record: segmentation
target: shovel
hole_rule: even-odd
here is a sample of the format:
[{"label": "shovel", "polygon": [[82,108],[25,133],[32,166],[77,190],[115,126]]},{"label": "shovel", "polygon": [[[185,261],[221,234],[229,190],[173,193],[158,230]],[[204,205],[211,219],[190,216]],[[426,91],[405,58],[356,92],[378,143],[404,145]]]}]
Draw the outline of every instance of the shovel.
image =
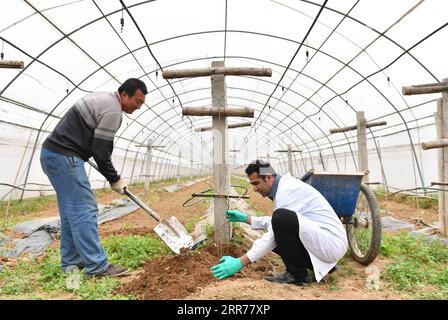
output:
[{"label": "shovel", "polygon": [[[176,217],[172,216],[167,219],[164,219],[148,206],[141,201],[133,194],[125,188],[124,193],[133,201],[138,205],[147,213],[159,223],[154,227],[154,231],[168,246],[175,253],[179,254],[182,248],[187,249],[194,249],[204,239],[200,239],[194,242],[192,237],[185,228],[178,220]],[[98,166],[89,160],[88,163],[93,167],[99,172]]]}]

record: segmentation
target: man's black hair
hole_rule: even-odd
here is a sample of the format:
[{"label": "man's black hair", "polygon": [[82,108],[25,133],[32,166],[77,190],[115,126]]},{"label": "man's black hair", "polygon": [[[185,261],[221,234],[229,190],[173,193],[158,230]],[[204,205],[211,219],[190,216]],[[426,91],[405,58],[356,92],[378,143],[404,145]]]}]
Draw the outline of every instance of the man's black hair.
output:
[{"label": "man's black hair", "polygon": [[140,89],[145,96],[147,93],[147,88],[145,84],[142,80],[135,78],[129,78],[118,88],[118,92],[121,94],[122,92],[126,92],[129,97],[133,97],[137,89]]},{"label": "man's black hair", "polygon": [[265,177],[267,173],[273,174],[271,175],[275,177],[276,175],[274,168],[269,163],[262,160],[257,160],[249,164],[245,171],[248,176],[255,172],[256,173],[260,176],[262,176],[264,181],[264,175]]}]

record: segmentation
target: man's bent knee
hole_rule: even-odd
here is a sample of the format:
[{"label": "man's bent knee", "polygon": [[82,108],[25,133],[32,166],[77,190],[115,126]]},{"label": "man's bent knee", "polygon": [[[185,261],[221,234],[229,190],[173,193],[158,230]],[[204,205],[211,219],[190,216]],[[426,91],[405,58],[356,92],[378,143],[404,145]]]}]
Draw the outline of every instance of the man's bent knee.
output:
[{"label": "man's bent knee", "polygon": [[295,212],[287,209],[281,208],[274,210],[272,217],[271,222],[274,228],[276,227],[274,226],[281,226],[288,225],[292,223],[298,223],[298,221],[297,216]]}]

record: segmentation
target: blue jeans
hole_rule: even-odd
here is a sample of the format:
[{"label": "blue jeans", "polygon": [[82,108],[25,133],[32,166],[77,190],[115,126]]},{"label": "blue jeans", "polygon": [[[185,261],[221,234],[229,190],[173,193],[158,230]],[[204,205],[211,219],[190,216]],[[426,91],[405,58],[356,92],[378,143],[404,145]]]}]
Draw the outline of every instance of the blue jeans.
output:
[{"label": "blue jeans", "polygon": [[86,274],[98,274],[104,272],[109,266],[107,256],[99,241],[97,217],[98,210],[97,203],[84,167],[85,162],[81,159],[73,156],[66,156],[51,151],[42,147],[40,159],[43,170],[48,177],[52,185],[56,192],[61,223],[61,237],[60,241],[61,267],[64,271],[68,266],[84,266]]}]

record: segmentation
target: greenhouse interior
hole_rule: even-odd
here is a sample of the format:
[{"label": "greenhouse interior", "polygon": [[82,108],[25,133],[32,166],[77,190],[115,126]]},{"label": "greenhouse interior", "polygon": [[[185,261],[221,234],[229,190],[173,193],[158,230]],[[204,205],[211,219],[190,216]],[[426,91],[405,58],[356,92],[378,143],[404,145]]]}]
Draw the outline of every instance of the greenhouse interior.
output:
[{"label": "greenhouse interior", "polygon": [[[317,299],[448,299],[448,193],[448,67],[446,55],[448,1],[436,0],[369,1],[365,0],[144,0],[5,0],[0,11],[0,299],[134,299],[141,300],[194,299],[257,299],[278,300]],[[269,252],[282,241],[272,222],[280,210],[295,211],[299,227],[316,222],[321,232],[330,230],[308,210],[319,211],[315,197],[331,207],[338,228],[343,230],[344,251],[331,266],[318,253],[332,250],[333,244],[313,250],[300,230],[298,240],[311,259],[306,270],[313,273],[313,283],[302,286],[284,253]],[[93,246],[109,258],[97,265],[84,253],[82,238],[91,226]],[[58,273],[66,265],[68,236],[78,261],[75,273]],[[234,257],[241,268],[230,274],[220,270],[222,256]],[[255,263],[254,252],[271,235],[266,255]],[[93,214],[94,223],[75,222],[70,214],[88,220],[82,210]],[[264,232],[253,234],[257,221],[270,221]],[[304,193],[310,185],[319,192],[310,201]],[[285,191],[286,180],[297,190]],[[118,266],[126,268],[127,276],[122,278]],[[160,268],[165,279],[153,278]],[[179,267],[190,270],[181,277]],[[203,252],[200,256],[182,251]],[[275,280],[263,278],[270,272]],[[247,170],[258,165],[255,174]]]}]

